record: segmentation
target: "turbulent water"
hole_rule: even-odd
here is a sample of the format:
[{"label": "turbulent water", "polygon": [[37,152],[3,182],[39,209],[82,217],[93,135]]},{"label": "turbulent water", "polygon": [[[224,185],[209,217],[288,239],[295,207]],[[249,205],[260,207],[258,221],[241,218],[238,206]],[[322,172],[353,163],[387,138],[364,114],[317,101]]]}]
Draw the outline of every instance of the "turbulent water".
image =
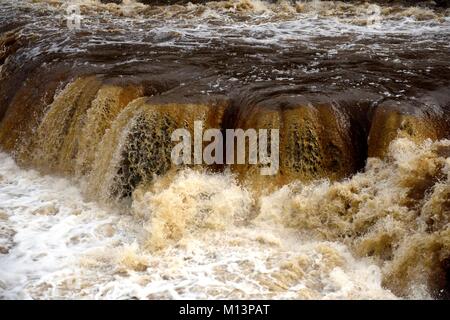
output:
[{"label": "turbulent water", "polygon": [[[450,285],[450,139],[450,10],[439,7],[388,5],[333,1],[274,2],[236,0],[158,6],[126,1],[119,5],[88,1],[1,1],[0,11],[0,298],[137,298],[141,299],[222,298],[347,299],[449,298]],[[203,120],[207,128],[275,128],[280,130],[280,172],[275,176],[259,176],[259,168],[250,165],[174,167],[170,159],[172,130],[183,127],[191,131],[195,120]],[[80,9],[80,26],[74,26],[67,10],[74,3]]]}]

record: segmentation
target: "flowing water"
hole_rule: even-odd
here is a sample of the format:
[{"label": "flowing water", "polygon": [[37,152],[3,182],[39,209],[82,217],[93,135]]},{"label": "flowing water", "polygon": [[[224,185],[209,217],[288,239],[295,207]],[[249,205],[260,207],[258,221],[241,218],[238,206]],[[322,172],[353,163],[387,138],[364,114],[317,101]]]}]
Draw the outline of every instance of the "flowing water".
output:
[{"label": "flowing water", "polygon": [[[388,5],[332,1],[273,2],[238,0],[156,5],[124,0],[122,4],[103,4],[98,1],[14,1],[0,0],[0,299],[32,298],[137,298],[141,299],[214,298],[350,299],[449,298],[450,286],[450,139],[450,10],[440,7]],[[174,166],[170,159],[172,131],[178,128],[192,129],[195,120],[203,120],[206,128],[280,129],[280,172],[275,176],[259,176],[259,168],[252,165]],[[77,16],[69,15],[74,5],[79,11]]]}]

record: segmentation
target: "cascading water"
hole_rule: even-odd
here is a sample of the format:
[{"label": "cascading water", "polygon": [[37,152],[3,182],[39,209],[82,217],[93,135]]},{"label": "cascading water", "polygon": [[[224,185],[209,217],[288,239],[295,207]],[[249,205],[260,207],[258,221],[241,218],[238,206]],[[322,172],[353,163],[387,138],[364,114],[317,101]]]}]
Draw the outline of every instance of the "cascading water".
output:
[{"label": "cascading water", "polygon": [[[283,1],[273,2],[236,0],[166,5],[128,1],[104,4],[99,1],[22,1],[0,2],[0,294],[0,298],[291,298],[295,299],[384,298],[448,298],[450,254],[450,133],[450,11],[444,7],[389,5],[377,6],[380,16],[370,15],[370,4],[353,1]],[[179,127],[194,132],[194,122],[201,120],[206,129],[280,129],[280,168],[276,176],[262,176],[257,165],[175,166],[171,160],[171,133]],[[79,8],[79,26],[68,24],[68,6]]]}]

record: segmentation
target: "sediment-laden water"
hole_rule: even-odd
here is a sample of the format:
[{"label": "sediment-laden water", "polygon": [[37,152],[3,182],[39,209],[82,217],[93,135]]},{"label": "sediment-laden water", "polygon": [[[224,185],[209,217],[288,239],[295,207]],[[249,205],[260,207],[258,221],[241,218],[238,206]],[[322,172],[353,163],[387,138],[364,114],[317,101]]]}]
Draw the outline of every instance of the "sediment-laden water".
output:
[{"label": "sediment-laden water", "polygon": [[[450,287],[450,140],[450,11],[442,7],[321,1],[302,2],[218,1],[196,4],[148,5],[132,1],[107,5],[96,1],[47,1],[1,1],[0,6],[0,257],[0,297],[6,299],[27,298],[291,298],[295,299],[426,298],[448,298]],[[280,129],[280,170],[276,176],[261,176],[259,167],[250,165],[174,166],[170,159],[172,131],[180,127],[191,131],[199,119],[209,128]],[[75,4],[81,19],[69,13]]]}]

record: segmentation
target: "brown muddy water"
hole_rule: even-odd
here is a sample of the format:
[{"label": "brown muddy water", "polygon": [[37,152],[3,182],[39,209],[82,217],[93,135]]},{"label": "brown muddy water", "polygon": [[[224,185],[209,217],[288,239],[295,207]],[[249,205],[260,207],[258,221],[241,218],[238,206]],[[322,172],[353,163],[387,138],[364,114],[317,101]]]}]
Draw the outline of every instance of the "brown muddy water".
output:
[{"label": "brown muddy water", "polygon": [[[103,4],[98,1],[18,1],[0,0],[0,299],[110,298],[169,299],[185,298],[368,299],[448,299],[450,292],[450,62],[450,9],[326,1],[273,2],[236,0],[156,6],[123,0],[123,4]],[[248,165],[176,167],[170,160],[172,131],[180,127],[193,131],[193,122],[201,119],[207,128],[280,129],[280,170],[276,176],[260,176],[258,167]],[[70,15],[75,5],[80,16]]]}]

